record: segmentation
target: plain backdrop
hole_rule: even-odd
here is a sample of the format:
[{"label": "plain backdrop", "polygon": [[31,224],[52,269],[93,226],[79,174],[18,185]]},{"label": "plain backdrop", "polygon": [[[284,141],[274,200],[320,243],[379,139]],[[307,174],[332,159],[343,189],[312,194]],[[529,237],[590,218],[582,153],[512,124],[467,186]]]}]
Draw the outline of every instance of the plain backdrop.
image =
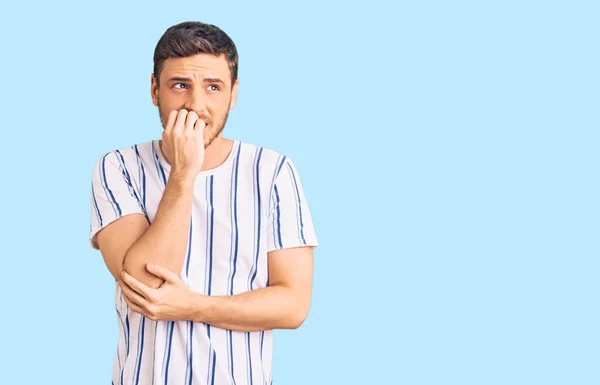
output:
[{"label": "plain backdrop", "polygon": [[317,1],[271,2],[211,1],[129,2],[108,0],[91,2],[43,1],[3,2],[0,8],[0,252],[3,276],[0,280],[1,384],[109,384],[118,334],[113,298],[114,285],[99,253],[89,247],[91,173],[95,162],[105,152],[160,137],[161,127],[149,93],[153,49],[167,27],[182,21],[198,20],[218,25],[230,35],[239,49],[240,94],[224,135],[280,151],[295,160],[322,245],[317,249],[313,304],[309,318],[299,330],[275,332],[274,383],[278,385],[329,384],[583,385],[600,383],[599,282],[599,67],[599,8],[594,1]]}]

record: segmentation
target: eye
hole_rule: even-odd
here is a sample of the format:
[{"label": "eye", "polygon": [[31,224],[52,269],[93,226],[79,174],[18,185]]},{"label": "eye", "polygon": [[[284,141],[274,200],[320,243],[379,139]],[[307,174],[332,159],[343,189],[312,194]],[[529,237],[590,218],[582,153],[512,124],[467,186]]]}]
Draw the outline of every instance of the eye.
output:
[{"label": "eye", "polygon": [[216,85],[212,84],[214,85],[210,85],[209,88],[210,91],[219,91],[220,89],[220,87]]},{"label": "eye", "polygon": [[179,89],[183,89],[179,87],[177,86],[182,86],[187,88],[188,87],[184,85],[186,84],[181,83],[177,83],[173,85],[173,87]]}]

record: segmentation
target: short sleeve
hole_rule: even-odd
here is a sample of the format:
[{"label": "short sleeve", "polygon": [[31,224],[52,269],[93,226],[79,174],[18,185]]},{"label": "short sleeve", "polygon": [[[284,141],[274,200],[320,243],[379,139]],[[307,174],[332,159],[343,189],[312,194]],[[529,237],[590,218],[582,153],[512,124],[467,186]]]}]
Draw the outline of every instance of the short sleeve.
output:
[{"label": "short sleeve", "polygon": [[91,221],[89,241],[92,247],[98,249],[96,236],[99,231],[111,223],[124,216],[137,213],[145,215],[145,210],[133,185],[121,154],[116,152],[109,152],[97,161],[93,171],[92,180],[91,203]]},{"label": "short sleeve", "polygon": [[312,218],[298,173],[291,159],[287,157],[278,171],[271,196],[272,206],[269,218],[267,235],[268,241],[267,252],[288,248],[303,246],[318,246],[318,242],[315,231]]}]

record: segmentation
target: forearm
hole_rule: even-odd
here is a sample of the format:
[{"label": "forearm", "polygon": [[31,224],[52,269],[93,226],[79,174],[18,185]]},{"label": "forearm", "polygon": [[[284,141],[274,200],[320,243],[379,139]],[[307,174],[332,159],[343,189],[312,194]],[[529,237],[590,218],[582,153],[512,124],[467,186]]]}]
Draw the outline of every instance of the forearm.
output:
[{"label": "forearm", "polygon": [[196,294],[191,303],[192,314],[190,318],[194,321],[209,324],[220,328],[239,331],[258,331],[276,329],[294,329],[299,327],[307,317],[310,305],[310,300],[297,295],[292,288],[284,286],[273,286],[262,288],[231,296],[207,296]]},{"label": "forearm", "polygon": [[131,247],[124,258],[123,269],[147,285],[156,288],[162,284],[163,280],[149,273],[146,269],[146,265],[150,263],[162,266],[177,274],[181,271],[184,261],[188,242],[193,195],[193,180],[173,177],[168,180],[154,220],[146,232]]}]

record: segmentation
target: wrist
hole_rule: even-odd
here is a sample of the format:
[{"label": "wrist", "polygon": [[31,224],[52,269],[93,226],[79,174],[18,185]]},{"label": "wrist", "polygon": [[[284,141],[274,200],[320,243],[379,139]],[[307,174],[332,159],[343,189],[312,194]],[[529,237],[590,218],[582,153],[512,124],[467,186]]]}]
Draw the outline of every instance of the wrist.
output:
[{"label": "wrist", "polygon": [[208,324],[212,322],[212,319],[218,304],[218,302],[220,297],[209,296],[197,293],[193,293],[193,296],[190,301],[191,305],[192,314],[190,315],[190,319],[195,322],[204,323]]},{"label": "wrist", "polygon": [[196,177],[191,173],[183,171],[175,171],[170,173],[167,183],[183,189],[193,187]]}]

